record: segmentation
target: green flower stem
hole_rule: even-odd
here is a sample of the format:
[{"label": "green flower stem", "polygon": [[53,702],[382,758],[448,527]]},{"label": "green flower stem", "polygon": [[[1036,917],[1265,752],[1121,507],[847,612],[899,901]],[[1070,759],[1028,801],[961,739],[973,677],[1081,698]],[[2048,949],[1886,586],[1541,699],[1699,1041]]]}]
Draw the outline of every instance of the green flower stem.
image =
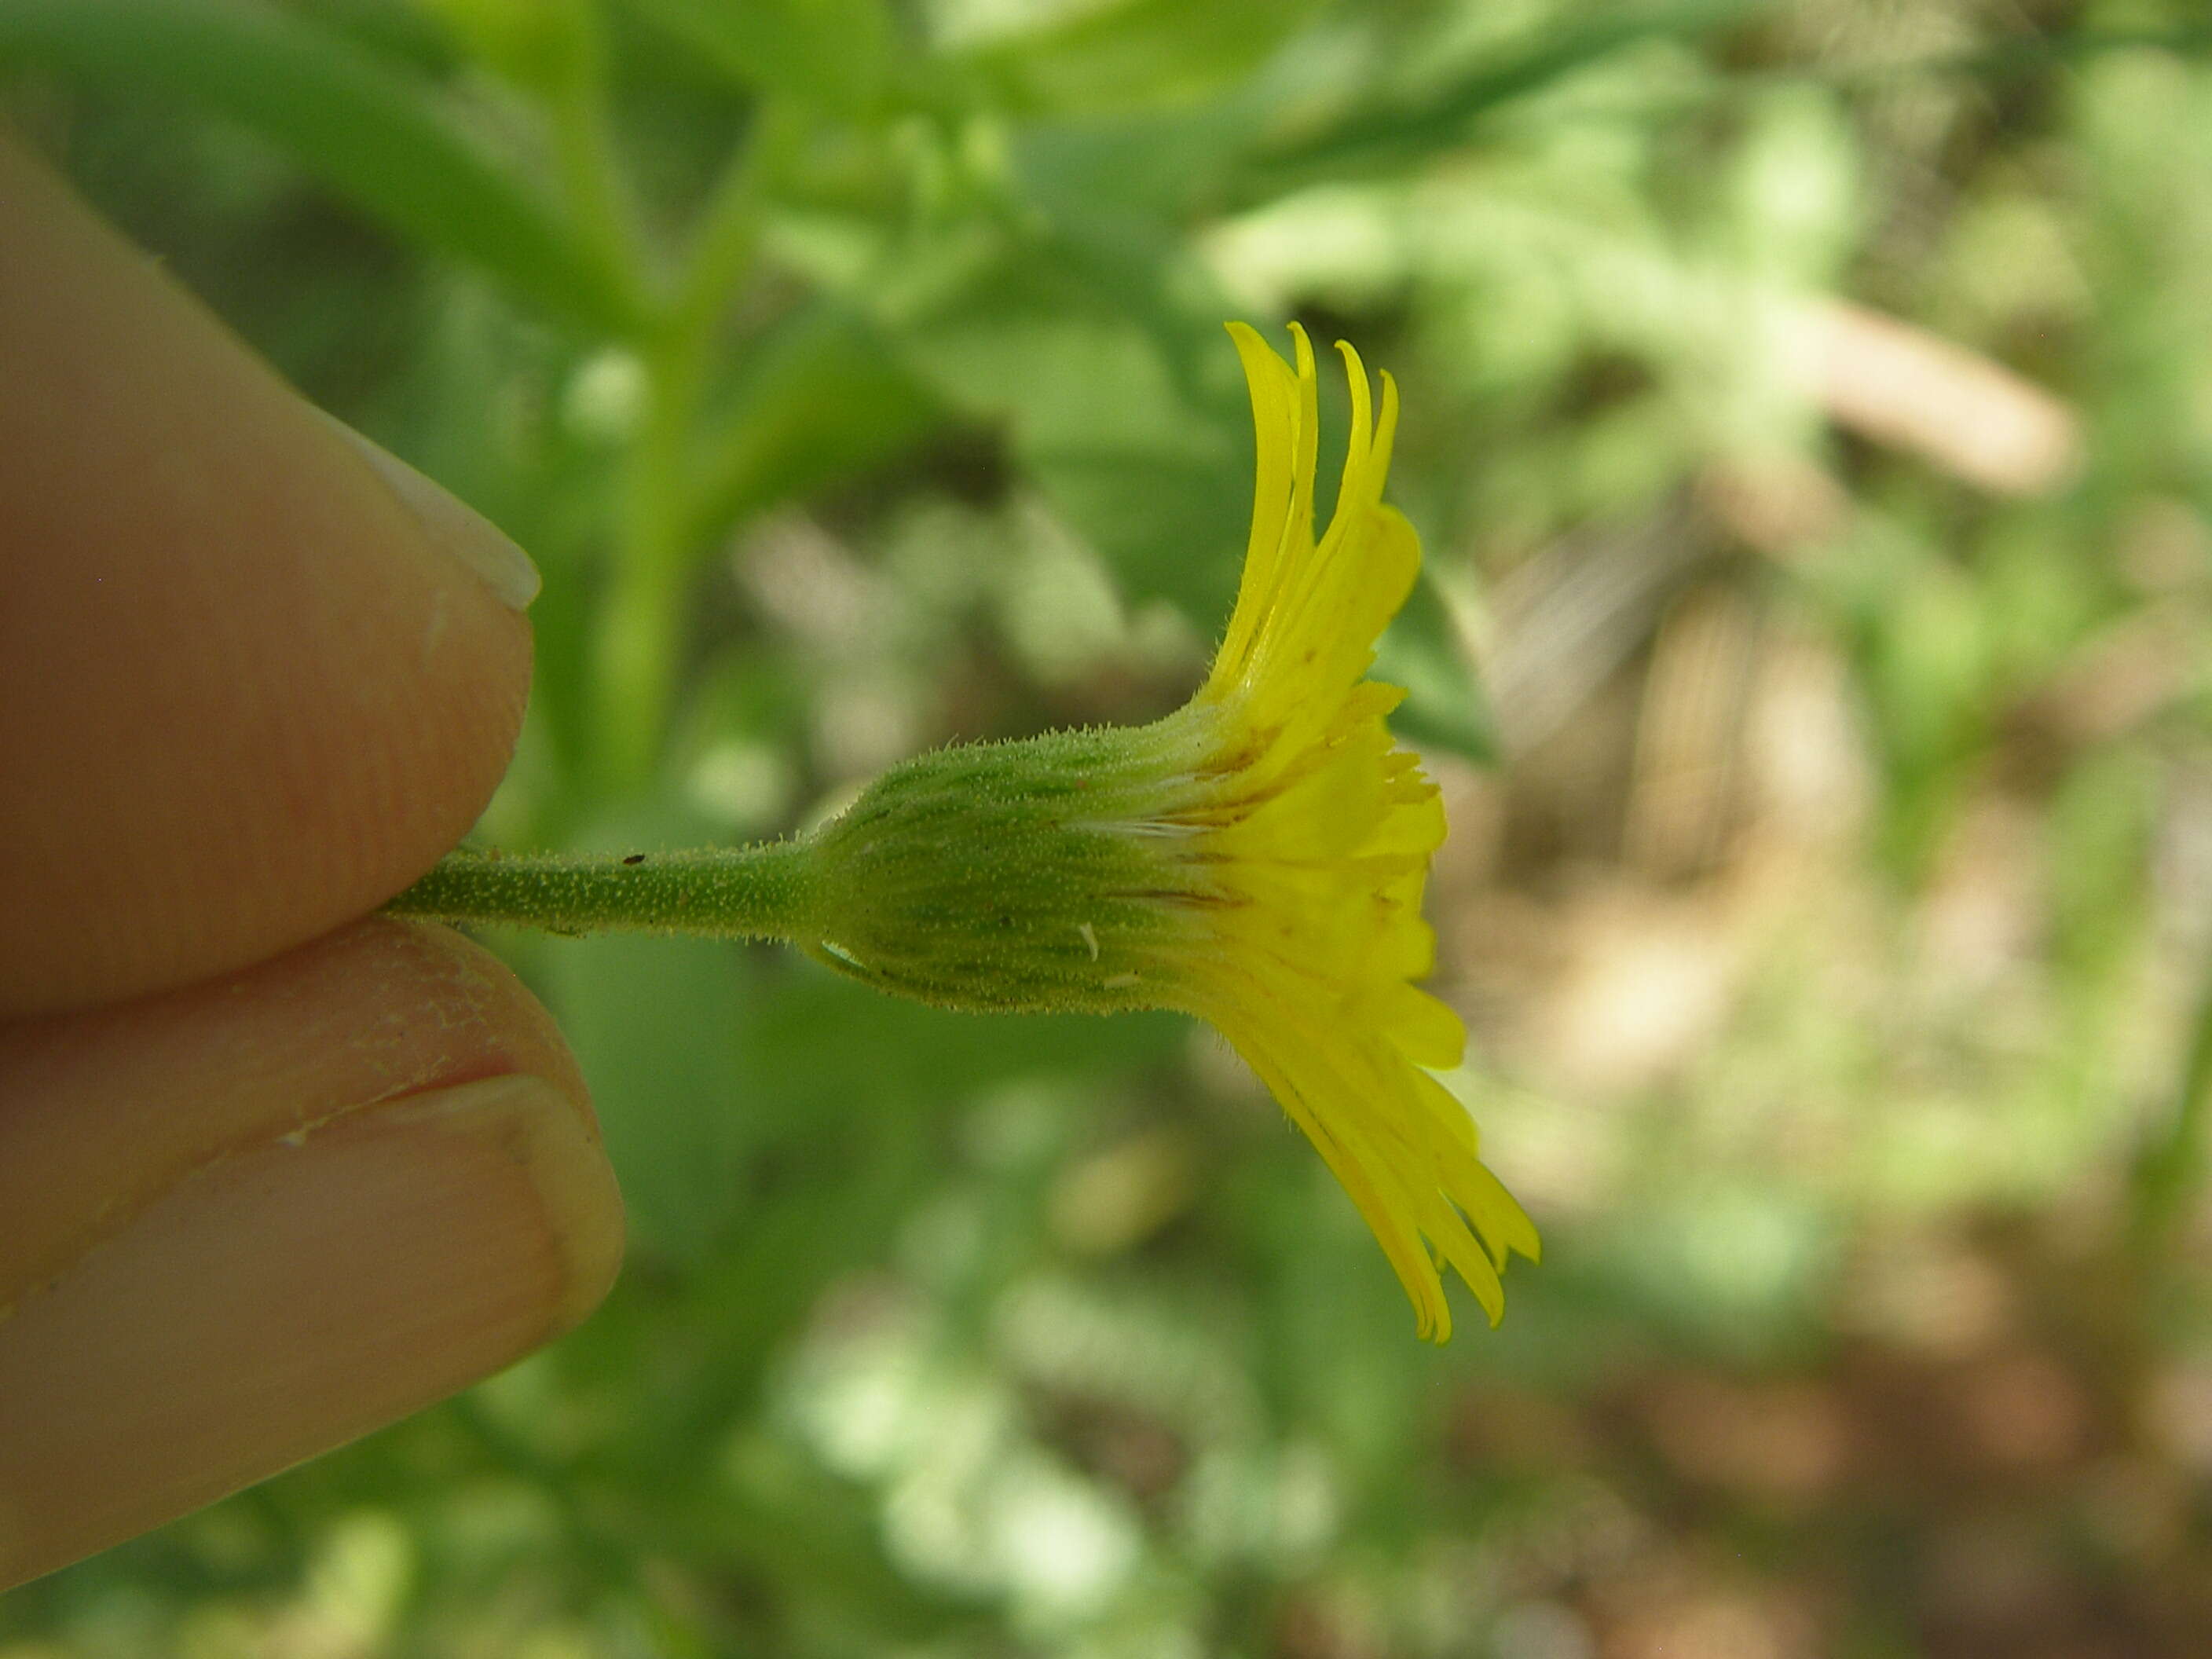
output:
[{"label": "green flower stem", "polygon": [[800,112],[783,100],[769,95],[757,104],[752,125],[730,157],[695,221],[670,305],[668,327],[677,350],[696,356],[708,349],[732,292],[740,285],[754,260],[770,181],[786,167],[804,131]]},{"label": "green flower stem", "polygon": [[813,859],[805,843],[786,841],[734,848],[708,848],[652,854],[517,856],[464,849],[452,854],[386,907],[387,913],[447,921],[529,926],[568,935],[600,931],[632,931],[811,944],[816,939],[817,904]]},{"label": "green flower stem", "polygon": [[666,305],[628,208],[607,107],[603,23],[593,0],[568,0],[556,13],[568,27],[568,60],[545,92],[558,175],[572,224],[607,266],[620,270],[639,320],[623,342],[637,353],[645,375],[645,407],[622,467],[609,576],[592,646],[595,698],[590,715],[595,789],[617,798],[642,793],[654,768],[678,647],[684,571],[682,459],[700,369],[666,349]]},{"label": "green flower stem", "polygon": [[684,599],[692,551],[684,536],[684,507],[682,458],[693,416],[690,370],[649,352],[645,358],[645,410],[622,469],[613,556],[592,644],[596,716],[591,751],[598,793],[621,799],[646,792],[658,763],[683,642]]},{"label": "green flower stem", "polygon": [[597,698],[592,748],[599,793],[619,799],[645,791],[659,763],[683,653],[684,603],[698,559],[688,462],[729,295],[742,284],[754,258],[768,180],[786,158],[799,133],[798,115],[769,99],[726,168],[696,225],[673,292],[654,312],[651,326],[634,342],[644,375],[644,409],[623,466],[613,562],[592,651]]},{"label": "green flower stem", "polygon": [[564,35],[560,68],[544,88],[556,173],[573,226],[606,269],[617,273],[633,314],[643,314],[650,302],[650,276],[642,241],[629,210],[614,146],[608,103],[604,22],[595,0],[569,0],[550,13],[548,27]]}]

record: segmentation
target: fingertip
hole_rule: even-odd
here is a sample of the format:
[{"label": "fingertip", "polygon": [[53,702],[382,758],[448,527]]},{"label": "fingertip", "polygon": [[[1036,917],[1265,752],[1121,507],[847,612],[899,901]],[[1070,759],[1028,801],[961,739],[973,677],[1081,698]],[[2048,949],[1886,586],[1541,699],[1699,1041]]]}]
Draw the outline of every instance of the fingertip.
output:
[{"label": "fingertip", "polygon": [[11,798],[0,816],[0,1017],[52,1012],[155,991],[239,968],[319,936],[395,893],[467,832],[506,769],[527,698],[532,643],[516,603],[533,579],[526,560],[492,526],[397,463],[364,465],[364,449],[306,403],[144,258],[95,221],[43,168],[0,147],[0,769]]}]

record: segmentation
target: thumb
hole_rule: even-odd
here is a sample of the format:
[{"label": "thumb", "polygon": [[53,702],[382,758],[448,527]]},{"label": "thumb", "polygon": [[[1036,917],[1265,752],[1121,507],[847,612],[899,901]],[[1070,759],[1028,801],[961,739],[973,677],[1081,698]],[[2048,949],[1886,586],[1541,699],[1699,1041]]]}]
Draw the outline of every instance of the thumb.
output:
[{"label": "thumb", "polygon": [[576,1322],[605,1294],[620,1256],[623,1212],[580,1081],[548,1017],[497,960],[445,929],[373,919],[245,973],[113,1008],[0,1027],[0,1588],[59,1566],[402,1416],[502,1367]]}]

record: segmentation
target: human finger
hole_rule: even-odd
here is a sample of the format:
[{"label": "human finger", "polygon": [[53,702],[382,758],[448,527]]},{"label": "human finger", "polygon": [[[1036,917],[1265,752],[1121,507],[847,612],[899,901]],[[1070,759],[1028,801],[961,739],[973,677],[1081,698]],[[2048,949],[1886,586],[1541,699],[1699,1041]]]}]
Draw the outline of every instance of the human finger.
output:
[{"label": "human finger", "polygon": [[465,835],[507,765],[526,696],[531,641],[522,614],[537,581],[525,557],[483,520],[307,404],[148,259],[98,222],[45,169],[0,139],[0,1017],[76,1007],[185,984],[295,946],[376,907]]},{"label": "human finger", "polygon": [[505,1365],[574,1323],[604,1296],[620,1258],[623,1212],[582,1084],[549,1018],[495,958],[444,929],[374,918],[245,972],[124,1006],[0,1027],[0,1587],[51,1570],[402,1416]]}]

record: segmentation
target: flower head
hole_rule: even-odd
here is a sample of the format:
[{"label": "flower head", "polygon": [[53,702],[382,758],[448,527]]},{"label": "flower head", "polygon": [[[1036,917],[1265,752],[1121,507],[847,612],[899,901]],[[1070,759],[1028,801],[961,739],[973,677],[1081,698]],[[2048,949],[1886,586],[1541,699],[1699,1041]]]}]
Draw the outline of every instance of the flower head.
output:
[{"label": "flower head", "polygon": [[1438,793],[1384,724],[1402,692],[1366,678],[1376,640],[1417,578],[1419,542],[1403,515],[1381,501],[1398,413],[1395,387],[1386,373],[1378,410],[1357,353],[1341,346],[1352,388],[1352,434],[1333,520],[1315,540],[1317,385],[1310,343],[1295,329],[1295,367],[1242,324],[1231,324],[1253,402],[1258,459],[1251,536],[1236,605],[1207,680],[1183,708],[1154,724],[942,750],[896,768],[819,836],[818,954],[846,972],[942,1006],[988,1009],[1176,1009],[1208,1021],[1227,1038],[1322,1155],[1368,1221],[1413,1303],[1422,1335],[1444,1340],[1451,1328],[1437,1261],[1462,1277],[1494,1322],[1503,1310],[1499,1271],[1512,1249],[1534,1258],[1538,1238],[1523,1212],[1480,1161],[1473,1120],[1428,1070],[1459,1063],[1465,1030],[1453,1011],[1413,984],[1431,969],[1434,939],[1419,912],[1428,863],[1446,828]]}]

